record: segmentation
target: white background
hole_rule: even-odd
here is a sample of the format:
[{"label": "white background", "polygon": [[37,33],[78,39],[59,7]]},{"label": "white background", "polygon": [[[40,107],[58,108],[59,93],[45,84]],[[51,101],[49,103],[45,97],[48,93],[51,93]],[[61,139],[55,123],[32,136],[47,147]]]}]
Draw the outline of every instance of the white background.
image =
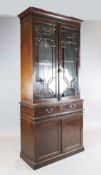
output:
[{"label": "white background", "polygon": [[20,24],[19,19],[16,17],[0,17],[0,135],[9,133],[12,134],[18,132],[19,124],[19,112],[20,90],[20,26],[19,28]]},{"label": "white background", "polygon": [[[61,175],[59,174],[67,175],[67,173],[70,175],[90,175],[88,174],[96,175],[94,174],[101,175],[101,160],[99,155],[101,154],[101,100],[101,77],[101,22],[101,13],[101,5],[99,4],[100,0],[92,1],[83,0],[72,1],[64,0],[60,1],[46,0],[39,0],[35,1],[27,0],[23,1],[19,0],[0,0],[0,137],[0,174],[4,175],[13,174],[21,175],[34,174],[38,173],[38,175]],[[63,160],[55,163],[44,168],[40,169],[35,172],[28,166],[19,158],[20,146],[19,136],[20,126],[20,108],[19,104],[20,98],[20,21],[16,15],[25,9],[30,6],[34,6],[63,14],[68,16],[72,16],[80,18],[85,20],[81,25],[81,55],[80,78],[80,84],[81,96],[84,100],[84,140],[85,152]],[[13,135],[15,137],[10,137]]]},{"label": "white background", "polygon": [[101,86],[101,77],[100,79],[101,71],[101,22],[88,21],[84,21],[81,26],[81,58],[80,77],[81,96],[84,100],[84,126],[88,126],[86,125],[92,126],[92,125],[96,127],[97,125],[101,126],[101,92],[100,94]]},{"label": "white background", "polygon": [[44,9],[58,13],[63,14],[68,16],[72,16],[86,20],[101,20],[101,1],[99,0],[74,0],[76,1],[72,0],[21,0],[0,0],[0,15],[8,16],[9,15],[13,16],[17,15],[24,10],[30,6],[33,6]]}]

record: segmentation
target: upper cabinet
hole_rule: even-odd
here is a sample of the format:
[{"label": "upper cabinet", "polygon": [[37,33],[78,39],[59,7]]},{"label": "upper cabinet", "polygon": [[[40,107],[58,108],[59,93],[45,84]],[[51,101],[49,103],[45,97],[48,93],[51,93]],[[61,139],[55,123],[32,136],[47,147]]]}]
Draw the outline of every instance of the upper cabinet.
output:
[{"label": "upper cabinet", "polygon": [[[39,101],[59,101],[67,98],[72,99],[78,98],[80,94],[79,90],[78,81],[79,81],[78,76],[78,70],[80,62],[79,60],[80,40],[80,23],[81,21],[75,18],[69,18],[65,16],[49,12],[49,13],[43,10],[39,10],[36,8],[30,8],[19,15],[21,22],[21,26],[22,30],[21,35],[22,51],[21,56],[22,54],[22,62],[28,62],[24,68],[24,63],[22,69],[22,80],[23,80],[21,85],[22,89],[22,101],[26,101],[30,102],[35,103]],[[27,47],[27,50],[23,49]]]}]

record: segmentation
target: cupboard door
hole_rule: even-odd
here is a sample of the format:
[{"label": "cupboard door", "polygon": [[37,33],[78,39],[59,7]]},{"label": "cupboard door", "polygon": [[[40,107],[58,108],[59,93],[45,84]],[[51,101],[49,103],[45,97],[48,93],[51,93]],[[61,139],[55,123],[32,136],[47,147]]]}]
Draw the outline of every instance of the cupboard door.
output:
[{"label": "cupboard door", "polygon": [[82,146],[82,114],[75,114],[73,117],[65,119],[62,119],[62,152],[64,153],[72,150],[78,148],[81,144]]},{"label": "cupboard door", "polygon": [[42,161],[42,160],[50,158],[55,156],[61,153],[61,124],[60,120],[56,120],[52,121],[46,121],[41,123],[36,126],[36,141],[37,157],[37,161]]},{"label": "cupboard door", "polygon": [[60,69],[59,78],[60,84],[60,96],[63,97],[73,96],[77,96],[79,95],[78,80],[78,72],[79,54],[79,34],[79,28],[72,27],[68,26],[60,26]]},{"label": "cupboard door", "polygon": [[57,85],[56,72],[56,68],[57,62],[56,64],[57,50],[57,36],[56,31],[57,33],[57,28],[56,24],[47,23],[43,21],[44,22],[35,22],[35,55],[36,59],[35,64],[36,64],[35,69],[35,99],[43,99],[56,98],[57,90]]}]

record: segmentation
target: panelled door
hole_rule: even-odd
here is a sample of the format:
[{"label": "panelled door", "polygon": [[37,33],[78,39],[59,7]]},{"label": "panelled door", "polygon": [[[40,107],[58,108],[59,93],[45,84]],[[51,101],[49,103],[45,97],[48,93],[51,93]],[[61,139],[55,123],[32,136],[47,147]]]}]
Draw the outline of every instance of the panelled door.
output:
[{"label": "panelled door", "polygon": [[68,117],[63,119],[62,120],[62,153],[68,152],[72,150],[72,149],[76,149],[82,145],[82,139],[81,141],[82,135],[82,121],[83,119],[82,114],[80,114],[76,113],[78,114],[73,114],[73,116],[69,118]]},{"label": "panelled door", "polygon": [[39,122],[41,123],[37,124],[36,129],[36,143],[37,157],[37,161],[42,161],[42,160],[51,158],[60,154],[61,154],[61,121],[59,120],[51,120],[53,121],[49,121]]}]

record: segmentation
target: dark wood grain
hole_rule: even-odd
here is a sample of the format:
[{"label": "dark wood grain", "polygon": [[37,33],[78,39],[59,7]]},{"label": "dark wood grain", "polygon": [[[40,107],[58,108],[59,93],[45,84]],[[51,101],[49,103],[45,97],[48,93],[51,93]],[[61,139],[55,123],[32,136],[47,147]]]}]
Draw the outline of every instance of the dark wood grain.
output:
[{"label": "dark wood grain", "polygon": [[69,22],[71,23],[72,21],[75,25],[76,22],[77,26],[79,24],[80,26],[80,24],[83,20],[77,18],[71,17],[70,17],[63,15],[51,12],[41,9],[33,7],[30,7],[18,15],[20,19],[22,19],[30,14],[40,17],[40,16],[44,18],[47,17],[48,19],[51,18],[56,20],[57,18],[58,22],[60,20],[64,21]]},{"label": "dark wood grain", "polygon": [[60,114],[64,113],[68,111],[69,112],[73,112],[78,110],[82,110],[83,104],[80,102],[76,102],[78,103],[73,103],[65,104],[67,103],[63,104],[59,105],[60,104],[56,105],[57,104],[53,105],[47,105],[46,107],[42,106],[44,107],[36,107],[35,110],[35,116],[44,116],[48,115],[52,114],[50,115],[55,114],[59,114],[60,112]]},{"label": "dark wood grain", "polygon": [[25,119],[21,117],[21,153],[24,153],[30,160],[35,161],[35,127],[32,125],[34,124]]},{"label": "dark wood grain", "polygon": [[36,163],[28,158],[26,155],[27,154],[21,153],[20,155],[23,160],[28,164],[29,164],[29,166],[35,170],[42,167],[55,162],[60,160],[64,158],[66,158],[73,155],[81,152],[84,151],[84,147],[82,146],[77,149],[75,149],[71,151],[64,154],[60,154],[56,156],[49,159],[43,160],[45,161],[36,162]]},{"label": "dark wood grain", "polygon": [[[36,128],[36,143],[37,147],[36,148],[37,156],[37,160],[40,161],[47,159],[48,159],[55,156],[59,154],[61,154],[61,125],[60,120],[55,120],[48,122],[50,121],[43,122],[38,124]],[[53,141],[54,139],[54,143],[53,145]]]},{"label": "dark wood grain", "polygon": [[82,144],[81,140],[82,128],[81,129],[82,124],[81,126],[82,120],[82,114],[79,113],[78,115],[78,113],[74,115],[75,116],[69,119],[68,118],[62,119],[62,152],[64,153],[69,151],[70,150],[76,149],[80,147]]},{"label": "dark wood grain", "polygon": [[32,52],[33,54],[32,50],[33,46],[32,45],[32,19],[30,16],[30,18],[23,23],[22,22],[21,29],[21,100],[27,102],[31,103],[32,101],[33,103],[33,65],[32,67],[33,63],[33,57]]}]

